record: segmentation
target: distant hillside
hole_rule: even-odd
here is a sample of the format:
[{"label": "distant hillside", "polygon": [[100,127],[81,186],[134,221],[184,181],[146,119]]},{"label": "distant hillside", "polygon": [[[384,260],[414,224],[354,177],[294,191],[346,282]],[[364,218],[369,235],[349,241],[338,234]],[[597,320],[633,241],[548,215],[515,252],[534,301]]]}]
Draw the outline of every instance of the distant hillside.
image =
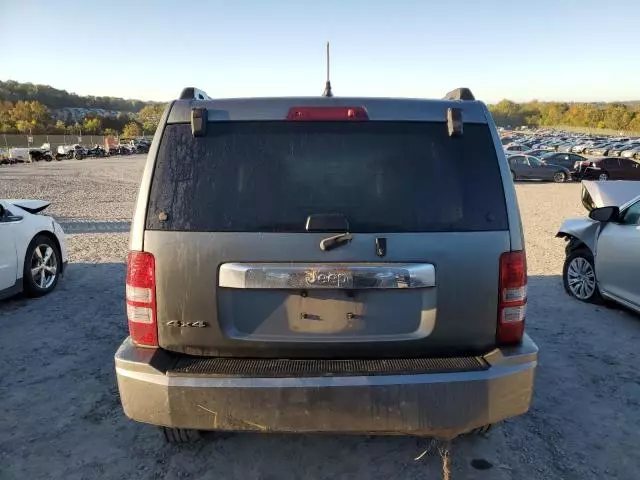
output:
[{"label": "distant hillside", "polygon": [[38,101],[50,109],[72,108],[101,109],[110,111],[137,112],[147,105],[155,103],[138,100],[104,96],[82,96],[46,85],[35,85],[31,83],[23,83],[10,80],[5,82],[0,80],[0,101],[9,101],[13,103],[21,100],[26,101]]}]

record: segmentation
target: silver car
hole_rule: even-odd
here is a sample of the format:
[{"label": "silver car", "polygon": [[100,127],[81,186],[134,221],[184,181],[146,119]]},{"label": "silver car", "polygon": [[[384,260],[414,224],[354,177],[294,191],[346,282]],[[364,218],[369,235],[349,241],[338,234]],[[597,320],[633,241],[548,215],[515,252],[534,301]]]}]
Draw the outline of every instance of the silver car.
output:
[{"label": "silver car", "polygon": [[211,99],[199,90],[189,88],[166,109],[148,155],[132,224],[126,282],[126,308],[130,335],[118,349],[114,360],[124,413],[134,420],[161,426],[167,440],[177,442],[194,439],[200,430],[245,430],[267,432],[336,432],[424,435],[450,438],[526,412],[531,402],[538,349],[525,332],[527,282],[523,235],[515,191],[496,127],[485,104],[475,100],[468,89],[455,90],[441,100],[318,97],[286,98]]},{"label": "silver car", "polygon": [[589,217],[570,219],[564,222],[556,236],[567,238],[566,257],[563,272],[564,285],[567,292],[582,301],[593,301],[603,297],[640,312],[640,283],[639,279],[640,265],[640,182],[630,181],[583,181],[582,200],[584,206],[589,212]]}]

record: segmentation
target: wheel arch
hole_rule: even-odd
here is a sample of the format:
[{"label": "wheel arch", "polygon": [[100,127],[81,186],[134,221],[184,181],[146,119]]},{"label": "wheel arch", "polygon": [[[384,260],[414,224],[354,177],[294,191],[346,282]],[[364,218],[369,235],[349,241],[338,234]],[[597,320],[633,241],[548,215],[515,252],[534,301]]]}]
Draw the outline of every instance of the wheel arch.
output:
[{"label": "wheel arch", "polygon": [[594,253],[590,247],[580,238],[569,233],[563,232],[559,232],[556,237],[563,238],[567,241],[565,248],[565,253],[567,256],[574,251],[581,249],[585,249],[589,251],[593,255]]}]

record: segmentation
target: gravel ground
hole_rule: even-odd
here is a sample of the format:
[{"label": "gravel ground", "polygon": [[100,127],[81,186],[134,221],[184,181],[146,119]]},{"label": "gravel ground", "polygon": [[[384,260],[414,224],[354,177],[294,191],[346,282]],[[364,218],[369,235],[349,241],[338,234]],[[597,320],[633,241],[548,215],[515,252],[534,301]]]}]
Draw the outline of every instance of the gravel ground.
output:
[{"label": "gravel ground", "polygon": [[[232,434],[209,438],[193,446],[167,446],[154,428],[128,421],[120,410],[111,356],[127,333],[123,312],[124,272],[128,228],[144,158],[132,157],[0,167],[0,198],[40,198],[54,201],[47,212],[59,219],[67,231],[71,265],[55,293],[43,299],[29,300],[20,297],[0,303],[0,379],[0,479],[81,479],[232,478],[250,479],[311,478],[381,478],[436,479],[442,475],[442,461],[437,448],[415,461],[430,444],[429,440],[397,437]],[[640,375],[635,360],[640,342],[640,318],[623,310],[587,305],[571,299],[563,292],[560,278],[564,242],[553,237],[563,218],[585,214],[579,202],[579,185],[521,184],[517,188],[526,236],[530,277],[528,330],[542,349],[533,406],[529,414],[505,422],[486,437],[457,439],[448,447],[452,479],[637,479],[640,475]]]}]

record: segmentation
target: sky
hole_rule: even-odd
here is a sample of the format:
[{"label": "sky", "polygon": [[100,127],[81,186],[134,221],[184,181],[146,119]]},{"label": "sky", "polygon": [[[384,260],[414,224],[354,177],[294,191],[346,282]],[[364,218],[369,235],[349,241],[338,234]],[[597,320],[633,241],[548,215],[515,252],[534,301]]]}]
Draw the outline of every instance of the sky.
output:
[{"label": "sky", "polygon": [[230,0],[226,1],[114,0],[107,2],[68,0],[0,0],[0,79],[50,85],[83,95],[103,95],[163,101],[177,97],[184,86],[197,86],[213,97],[320,95],[325,85],[325,41],[331,41],[331,80],[335,96],[440,97],[456,87],[469,86],[477,97],[489,103],[505,98],[516,100],[611,101],[640,99],[640,1],[634,0],[436,0],[315,0]]}]

